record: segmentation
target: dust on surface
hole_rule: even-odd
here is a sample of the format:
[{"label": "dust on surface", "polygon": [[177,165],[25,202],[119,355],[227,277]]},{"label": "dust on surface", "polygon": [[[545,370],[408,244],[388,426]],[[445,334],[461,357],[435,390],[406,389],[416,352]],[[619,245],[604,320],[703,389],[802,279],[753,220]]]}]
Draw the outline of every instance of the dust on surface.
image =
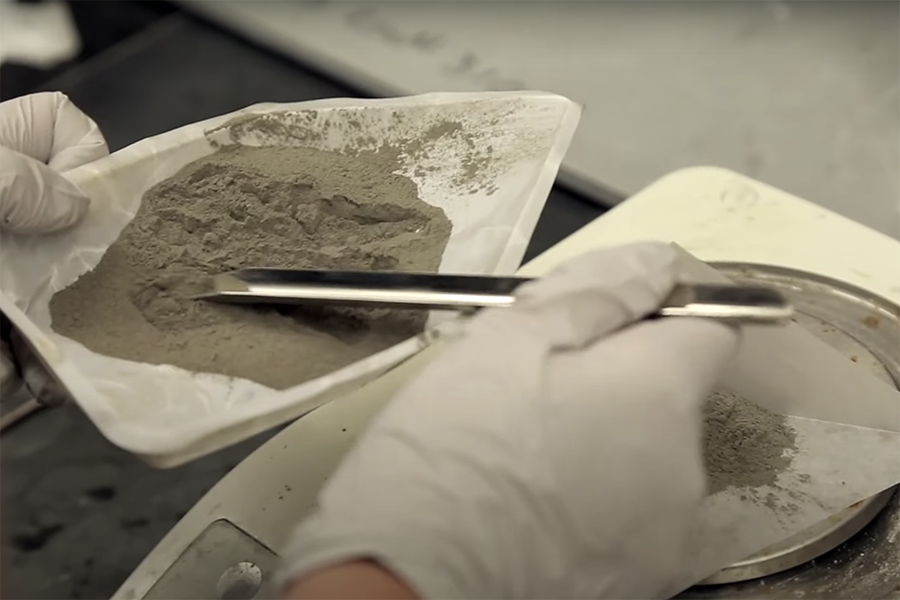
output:
[{"label": "dust on surface", "polygon": [[796,432],[788,425],[786,417],[772,412],[739,396],[717,392],[709,397],[704,408],[704,426],[703,451],[710,496],[729,488],[756,488],[767,485],[774,486],[779,475],[790,468],[796,449]]},{"label": "dust on surface", "polygon": [[[373,108],[357,110],[350,114],[335,110],[281,111],[240,115],[206,132],[215,145],[239,144],[251,139],[263,145],[309,145],[320,147],[331,145],[343,152],[401,169],[409,177],[446,179],[449,194],[460,197],[481,193],[489,196],[498,191],[497,179],[518,161],[537,155],[545,149],[553,135],[551,127],[522,127],[516,116],[520,104],[507,100],[502,102],[487,100],[479,102],[432,106],[407,106],[384,115],[382,110]],[[371,132],[386,119],[390,122],[388,138]]]},{"label": "dust on surface", "polygon": [[231,145],[192,163],[145,193],[139,212],[105,254],[98,266],[52,298],[50,306],[54,330],[101,354],[153,364],[170,364],[190,370],[245,378],[281,390],[336,370],[422,332],[427,315],[421,310],[229,306],[190,299],[191,283],[207,276],[250,266],[289,268],[437,271],[452,227],[443,211],[419,199],[414,181],[392,173],[389,164],[372,156],[355,156],[300,147],[254,147]]}]

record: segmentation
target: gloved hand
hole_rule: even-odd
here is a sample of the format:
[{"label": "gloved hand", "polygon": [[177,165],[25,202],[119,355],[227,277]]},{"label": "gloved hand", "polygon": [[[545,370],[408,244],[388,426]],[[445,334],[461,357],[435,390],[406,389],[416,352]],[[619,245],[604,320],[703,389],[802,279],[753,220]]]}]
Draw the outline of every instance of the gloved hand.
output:
[{"label": "gloved hand", "polygon": [[425,598],[653,598],[673,593],[682,564],[687,535],[705,492],[701,453],[701,407],[721,370],[737,350],[739,331],[713,321],[673,318],[634,322],[656,309],[673,286],[674,251],[662,244],[636,244],[587,254],[519,290],[514,308],[485,311],[379,415],[324,488],[317,511],[297,528],[285,553],[284,577],[289,581],[331,565],[367,558],[386,568]]},{"label": "gloved hand", "polygon": [[[78,222],[89,209],[89,199],[60,172],[91,162],[108,154],[107,145],[96,123],[83,113],[61,92],[30,95],[0,103],[0,230],[4,234],[39,234],[61,230]],[[9,349],[9,339],[4,335],[0,342],[0,398],[12,392],[19,383]]]}]

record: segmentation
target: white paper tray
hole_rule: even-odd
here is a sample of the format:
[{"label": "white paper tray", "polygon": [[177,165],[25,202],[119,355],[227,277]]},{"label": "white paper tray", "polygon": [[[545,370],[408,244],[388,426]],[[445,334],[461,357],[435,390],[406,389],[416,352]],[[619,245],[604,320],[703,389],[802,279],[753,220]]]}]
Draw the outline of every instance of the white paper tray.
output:
[{"label": "white paper tray", "polygon": [[[437,141],[423,158],[431,169],[415,169],[423,160],[407,158],[399,171],[417,182],[422,200],[445,210],[454,228],[440,267],[443,273],[511,274],[518,267],[580,117],[580,107],[562,96],[539,92],[503,93],[434,94],[383,100],[335,99],[291,104],[262,104],[143,140],[108,157],[65,173],[93,198],[91,212],[78,228],[50,238],[3,236],[0,241],[4,262],[0,277],[0,308],[25,335],[76,401],[109,440],[159,466],[171,466],[231,444],[303,414],[373,378],[418,352],[442,326],[435,323],[429,332],[328,375],[280,392],[249,381],[103,357],[52,331],[49,310],[50,297],[94,267],[138,209],[144,192],[188,163],[215,151],[213,141],[225,142],[231,130],[222,127],[240,115],[270,113],[287,120],[300,120],[326,134],[302,141],[244,134],[238,141],[247,145],[300,145],[338,151],[366,136],[377,145],[417,138],[434,125],[449,120],[458,122],[477,146],[494,146],[487,175],[492,193],[465,188],[454,182],[470,149],[464,139],[447,137]],[[362,124],[362,132],[345,125],[350,119]]]}]

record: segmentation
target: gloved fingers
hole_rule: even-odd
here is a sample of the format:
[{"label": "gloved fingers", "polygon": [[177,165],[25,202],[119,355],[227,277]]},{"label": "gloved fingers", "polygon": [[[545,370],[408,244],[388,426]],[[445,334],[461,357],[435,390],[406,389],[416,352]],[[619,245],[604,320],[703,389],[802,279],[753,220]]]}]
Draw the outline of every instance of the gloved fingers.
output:
[{"label": "gloved fingers", "polygon": [[[681,399],[688,403],[686,407],[691,408],[701,406],[719,378],[723,370],[736,354],[740,343],[741,331],[739,327],[710,319],[671,317],[637,324],[623,332],[613,350],[632,355],[636,363],[643,363],[644,367],[636,367],[634,371],[646,373],[650,380],[645,384],[662,396],[674,389],[682,390]],[[644,361],[636,357],[642,353],[645,357]]]},{"label": "gloved fingers", "polygon": [[[674,515],[693,509],[703,496],[705,481],[701,458],[702,408],[721,372],[736,353],[740,336],[738,329],[713,321],[678,317],[638,323],[580,351],[553,354],[546,370],[547,378],[537,417],[542,435],[548,439],[573,441],[542,446],[548,464],[555,465],[554,477],[563,490],[587,486],[590,479],[581,469],[592,461],[605,461],[603,485],[626,493],[637,485],[645,491],[635,505],[620,510],[620,518],[646,519],[649,509],[672,509]],[[569,497],[569,502],[580,503],[577,514],[591,514],[598,499],[588,493]]]},{"label": "gloved fingers", "polygon": [[107,144],[96,123],[75,106],[66,95],[59,92],[46,92],[29,95],[0,103],[0,145],[30,157],[58,171],[68,170],[96,160],[108,154]]},{"label": "gloved fingers", "polygon": [[501,311],[486,311],[472,320],[472,329],[490,329],[492,335],[502,335],[501,330],[525,332],[544,339],[554,348],[580,347],[641,318],[657,309],[675,285],[675,254],[670,245],[656,242],[644,242],[589,252],[564,264],[546,276],[519,288],[515,306]]},{"label": "gloved fingers", "polygon": [[[589,428],[590,415],[597,414],[600,419],[609,413],[611,404],[620,407],[622,417],[631,414],[639,422],[657,421],[662,424],[684,418],[699,420],[699,408],[713,389],[721,373],[737,352],[741,331],[736,327],[711,320],[671,317],[638,323],[618,332],[583,350],[553,356],[548,370],[552,378],[548,385],[549,389],[569,389],[569,394],[546,399],[548,415],[556,414],[565,419],[566,413],[573,413],[572,422],[582,422]],[[590,387],[604,391],[592,393]],[[647,410],[654,413],[648,420]]]},{"label": "gloved fingers", "polygon": [[0,229],[22,233],[46,233],[69,227],[81,219],[88,210],[89,200],[77,187],[58,173],[92,161],[108,154],[107,145],[96,124],[76,107],[64,94],[55,92],[36,94],[14,99],[0,104],[0,223]]},{"label": "gloved fingers", "polygon": [[78,222],[88,212],[90,201],[74,184],[47,165],[16,151],[0,146],[0,230],[22,233],[45,233],[64,229]]},{"label": "gloved fingers", "polygon": [[[429,364],[402,392],[385,412],[397,423],[430,423],[446,430],[455,419],[468,420],[467,402],[476,400],[485,411],[484,397],[496,399],[492,408],[503,414],[486,414],[483,423],[512,418],[513,412],[523,408],[544,384],[546,362],[555,350],[580,348],[637,318],[655,310],[673,284],[674,253],[667,244],[645,243],[588,253],[564,265],[543,279],[528,285],[511,308],[484,311],[473,318],[461,339],[455,340],[444,350],[441,360]],[[572,376],[572,382],[593,381],[597,370],[590,367],[590,360],[581,360],[588,370]],[[460,401],[447,404],[439,391],[452,381]],[[507,406],[506,398],[518,408]],[[587,398],[594,392],[586,390]]]}]

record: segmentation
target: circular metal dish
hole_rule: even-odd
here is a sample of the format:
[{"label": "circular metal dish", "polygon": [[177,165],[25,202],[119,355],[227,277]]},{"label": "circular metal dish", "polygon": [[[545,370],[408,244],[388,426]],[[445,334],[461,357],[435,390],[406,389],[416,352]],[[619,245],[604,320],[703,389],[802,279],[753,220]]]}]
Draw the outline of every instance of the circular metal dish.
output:
[{"label": "circular metal dish", "polygon": [[[816,275],[778,267],[737,263],[712,263],[716,268],[736,282],[763,284],[779,289],[791,299],[797,311],[795,322],[881,379],[900,387],[900,356],[897,350],[900,343],[900,308],[888,301],[851,285]],[[871,498],[862,501],[808,529],[726,568],[699,584],[705,586],[737,582],[766,577],[814,560],[845,542],[869,524],[888,504],[897,488],[892,488]]]}]

